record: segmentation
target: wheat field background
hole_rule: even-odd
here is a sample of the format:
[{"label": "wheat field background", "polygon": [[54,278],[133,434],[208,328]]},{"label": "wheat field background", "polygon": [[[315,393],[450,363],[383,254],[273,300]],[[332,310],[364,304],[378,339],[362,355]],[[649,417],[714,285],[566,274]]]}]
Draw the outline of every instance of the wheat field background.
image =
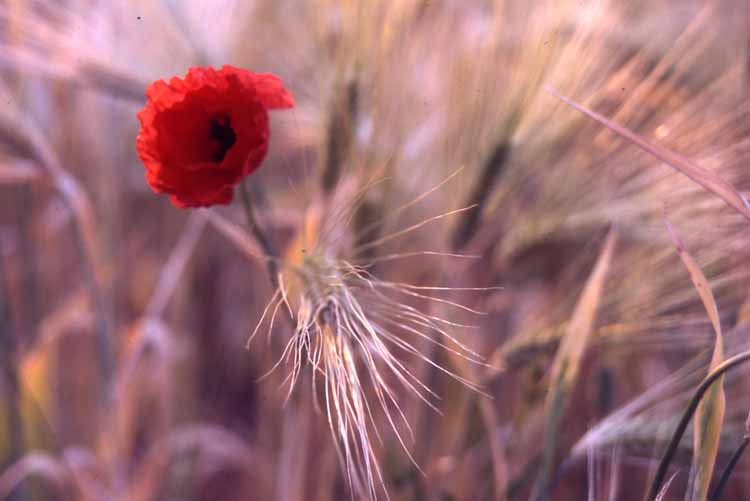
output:
[{"label": "wheat field background", "polygon": [[[476,500],[642,500],[650,491],[662,500],[750,499],[748,352],[750,348],[750,91],[750,4],[741,0],[0,0],[0,499],[33,500]],[[182,211],[149,189],[134,145],[148,82],[183,75],[189,67],[225,65],[276,73],[297,98],[294,110],[271,113],[271,150],[261,169],[246,180],[259,220],[280,255],[280,276],[271,275],[240,204]],[[317,366],[315,342],[328,349]]]}]

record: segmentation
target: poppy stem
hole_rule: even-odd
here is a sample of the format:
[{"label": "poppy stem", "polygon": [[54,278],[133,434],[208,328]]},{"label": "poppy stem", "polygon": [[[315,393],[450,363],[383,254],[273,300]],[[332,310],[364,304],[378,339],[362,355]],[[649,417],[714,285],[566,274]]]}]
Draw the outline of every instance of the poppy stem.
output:
[{"label": "poppy stem", "polygon": [[268,273],[271,283],[274,288],[278,288],[279,284],[278,279],[278,267],[276,261],[278,254],[271,240],[258,221],[249,191],[246,183],[242,181],[239,185],[240,196],[249,228],[251,233],[258,243],[265,254]]}]

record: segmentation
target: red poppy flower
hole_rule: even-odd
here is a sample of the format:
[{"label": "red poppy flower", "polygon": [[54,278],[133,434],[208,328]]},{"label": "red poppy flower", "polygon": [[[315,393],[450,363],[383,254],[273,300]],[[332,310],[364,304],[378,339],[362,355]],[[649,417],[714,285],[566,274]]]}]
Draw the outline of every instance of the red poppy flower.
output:
[{"label": "red poppy flower", "polygon": [[142,126],[136,141],[137,152],[145,167],[147,181],[155,192],[171,194],[172,203],[181,208],[228,204],[233,199],[233,186],[259,167],[267,152],[269,139],[268,109],[294,107],[294,98],[276,75],[266,73],[261,74],[226,65],[219,69],[195,67],[190,69],[184,79],[173,77],[168,83],[162,80],[155,81],[146,89],[147,103],[137,114]]}]

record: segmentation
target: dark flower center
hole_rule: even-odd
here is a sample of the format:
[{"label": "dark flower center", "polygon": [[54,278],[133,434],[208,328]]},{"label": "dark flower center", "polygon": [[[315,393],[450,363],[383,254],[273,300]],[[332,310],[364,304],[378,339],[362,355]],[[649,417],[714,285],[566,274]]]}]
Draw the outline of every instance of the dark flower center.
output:
[{"label": "dark flower center", "polygon": [[228,150],[236,143],[237,137],[231,126],[229,118],[225,116],[212,118],[210,125],[210,135],[212,146],[212,160],[216,162],[222,162]]}]

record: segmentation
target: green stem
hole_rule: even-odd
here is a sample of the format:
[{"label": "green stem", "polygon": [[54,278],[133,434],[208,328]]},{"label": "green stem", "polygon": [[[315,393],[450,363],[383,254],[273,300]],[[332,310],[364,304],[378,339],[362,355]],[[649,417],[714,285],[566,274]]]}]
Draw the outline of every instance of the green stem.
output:
[{"label": "green stem", "polygon": [[240,195],[249,228],[251,233],[258,243],[265,254],[269,278],[274,288],[279,287],[278,276],[278,268],[277,263],[278,253],[271,240],[260,224],[257,217],[246,182],[242,182],[239,186]]},{"label": "green stem", "polygon": [[731,458],[722,473],[718,483],[710,498],[711,501],[719,501],[726,485],[733,471],[744,451],[750,443],[750,436],[745,435],[739,446],[735,450]]},{"label": "green stem", "polygon": [[672,459],[678,447],[680,441],[701,400],[706,392],[714,382],[722,376],[725,372],[742,363],[750,360],[750,351],[745,351],[726,360],[715,368],[706,376],[697,389],[685,410],[677,427],[673,433],[671,440],[661,459],[655,476],[650,488],[646,499],[650,501],[656,500]]}]

